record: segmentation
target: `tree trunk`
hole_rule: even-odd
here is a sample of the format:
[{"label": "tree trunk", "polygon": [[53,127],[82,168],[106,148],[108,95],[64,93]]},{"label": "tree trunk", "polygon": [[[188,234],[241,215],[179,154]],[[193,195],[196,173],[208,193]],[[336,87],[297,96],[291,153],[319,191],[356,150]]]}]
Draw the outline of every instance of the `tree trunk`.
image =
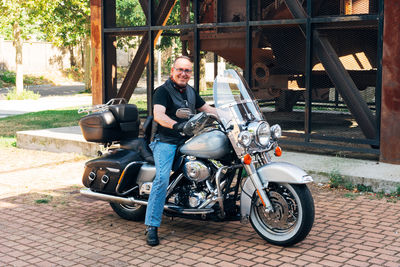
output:
[{"label": "tree trunk", "polygon": [[72,46],[68,46],[68,48],[70,55],[70,66],[72,67],[76,66],[76,60],[74,54],[74,47]]},{"label": "tree trunk", "polygon": [[205,74],[206,60],[205,55],[203,56],[201,56],[200,63],[200,70],[199,85],[199,89],[200,91],[204,91],[207,90],[206,80],[205,78]]},{"label": "tree trunk", "polygon": [[18,21],[16,21],[13,26],[13,30],[14,40],[13,44],[16,50],[16,91],[19,96],[23,91],[23,55],[22,53],[23,43],[21,35],[21,30]]},{"label": "tree trunk", "polygon": [[91,50],[90,39],[89,37],[85,37],[84,40],[84,58],[83,56],[84,77],[85,91],[90,92],[91,90]]}]

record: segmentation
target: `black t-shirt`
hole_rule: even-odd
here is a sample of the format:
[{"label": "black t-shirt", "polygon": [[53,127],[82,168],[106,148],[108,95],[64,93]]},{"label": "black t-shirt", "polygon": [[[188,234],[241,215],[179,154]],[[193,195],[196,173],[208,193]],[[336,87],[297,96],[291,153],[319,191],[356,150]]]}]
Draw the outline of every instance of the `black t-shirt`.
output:
[{"label": "black t-shirt", "polygon": [[[176,113],[177,109],[174,104],[170,94],[165,86],[172,85],[172,82],[169,78],[164,84],[157,88],[153,96],[153,105],[158,104],[164,106],[166,109],[166,114],[172,119],[178,122],[185,121],[176,117]],[[184,137],[174,130],[158,125],[158,128],[156,137],[160,138],[160,141],[163,142],[173,144],[181,144],[188,138]],[[206,103],[194,89],[190,87],[186,90],[193,90],[195,93],[195,108],[197,109],[203,106]],[[182,92],[184,93],[180,93],[183,99],[187,100],[186,92]]]}]

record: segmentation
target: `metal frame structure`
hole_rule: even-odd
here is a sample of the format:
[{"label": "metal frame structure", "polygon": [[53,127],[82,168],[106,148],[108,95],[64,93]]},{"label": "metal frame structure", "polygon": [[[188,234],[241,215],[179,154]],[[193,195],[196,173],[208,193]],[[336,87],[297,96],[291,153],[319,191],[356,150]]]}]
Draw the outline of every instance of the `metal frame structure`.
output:
[{"label": "metal frame structure", "polygon": [[[312,70],[312,58],[318,45],[318,51],[325,56],[329,54],[329,44],[322,37],[318,37],[318,29],[328,27],[347,28],[358,24],[369,25],[378,28],[377,61],[382,63],[384,21],[384,11],[385,5],[396,6],[395,0],[378,0],[377,14],[335,16],[327,17],[312,17],[312,1],[307,1],[307,7],[305,11],[298,0],[285,0],[286,5],[293,15],[294,19],[258,20],[251,20],[251,0],[246,0],[246,21],[232,22],[199,23],[199,1],[192,1],[194,17],[193,23],[178,25],[165,25],[169,15],[176,1],[160,0],[156,7],[153,0],[139,0],[147,19],[147,25],[135,27],[115,27],[115,0],[91,0],[92,18],[92,43],[95,50],[95,64],[93,74],[93,104],[104,103],[112,97],[122,97],[129,100],[146,65],[147,67],[147,78],[148,112],[151,116],[152,110],[151,105],[154,88],[154,47],[157,39],[163,30],[193,30],[194,51],[193,55],[194,67],[194,89],[199,90],[199,81],[200,41],[199,32],[203,29],[241,27],[246,29],[246,46],[244,74],[247,81],[251,85],[252,51],[252,31],[254,27],[261,26],[267,27],[277,25],[295,25],[299,26],[304,35],[306,42],[306,77],[305,81],[307,96],[305,100],[305,115],[304,134],[296,134],[304,140],[300,142],[288,142],[296,145],[326,148],[376,154],[382,154],[381,150],[376,148],[380,146],[386,147],[390,144],[400,143],[400,137],[396,137],[391,141],[381,140],[381,120],[382,64],[378,64],[377,73],[375,102],[376,113],[375,118],[366,104],[354,112],[363,112],[362,118],[366,118],[364,127],[369,128],[364,132],[371,133],[367,138],[345,138],[321,136],[311,133],[312,109],[311,89],[312,85],[312,75],[308,75]],[[140,46],[126,77],[118,92],[116,82],[115,36],[138,35],[143,36]],[[312,140],[323,140],[345,142],[357,144],[368,144],[372,148],[356,148],[325,144],[313,143]],[[339,77],[331,77],[332,80],[337,79],[336,87],[346,88],[347,91],[355,93],[354,85],[345,83],[351,79],[344,80]],[[388,158],[381,155],[381,159],[390,162],[400,162],[400,146],[396,145],[396,154]],[[337,59],[327,59],[332,68],[336,68]],[[352,102],[355,107],[360,104],[349,95],[346,100]],[[181,0],[181,4],[188,4],[190,0]],[[344,75],[349,75],[345,72],[338,72]],[[399,51],[395,55],[399,57]],[[400,128],[398,122],[396,127]],[[389,20],[386,16],[385,20]]]}]

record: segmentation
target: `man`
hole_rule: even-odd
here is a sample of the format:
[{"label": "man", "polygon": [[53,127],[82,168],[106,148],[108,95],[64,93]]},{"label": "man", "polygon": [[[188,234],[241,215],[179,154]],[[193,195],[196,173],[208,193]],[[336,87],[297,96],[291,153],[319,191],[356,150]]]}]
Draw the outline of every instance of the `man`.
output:
[{"label": "man", "polygon": [[192,62],[187,56],[180,56],[175,60],[171,69],[170,78],[162,85],[156,89],[153,99],[154,109],[153,108],[154,121],[158,123],[157,131],[154,142],[150,143],[150,148],[152,149],[156,168],[156,177],[153,183],[146,211],[145,225],[147,226],[146,232],[147,236],[147,244],[151,246],[157,246],[159,242],[157,230],[161,223],[163,208],[165,203],[167,187],[169,183],[170,174],[177,146],[184,143],[189,138],[182,135],[183,128],[185,124],[185,120],[177,117],[175,112],[180,108],[190,108],[193,113],[197,110],[217,115],[216,109],[207,104],[192,87],[187,85],[192,73]]}]

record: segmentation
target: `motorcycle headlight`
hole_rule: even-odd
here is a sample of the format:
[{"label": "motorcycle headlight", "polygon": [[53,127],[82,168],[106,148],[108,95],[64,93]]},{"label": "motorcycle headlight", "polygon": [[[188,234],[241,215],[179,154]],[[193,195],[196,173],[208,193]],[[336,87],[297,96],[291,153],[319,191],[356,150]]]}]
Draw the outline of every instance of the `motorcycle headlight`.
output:
[{"label": "motorcycle headlight", "polygon": [[239,143],[245,147],[251,146],[249,145],[251,144],[253,137],[252,139],[252,134],[250,132],[246,131],[243,131],[239,133],[238,138]]},{"label": "motorcycle headlight", "polygon": [[281,128],[278,124],[274,124],[276,125],[271,126],[271,134],[274,139],[278,139],[282,136],[282,132]]},{"label": "motorcycle headlight", "polygon": [[268,123],[266,122],[261,122],[258,127],[256,133],[256,141],[258,144],[259,145],[263,146],[267,146],[269,142],[271,134],[270,127]]},{"label": "motorcycle headlight", "polygon": [[255,136],[255,141],[257,145],[262,146],[264,147],[268,145],[270,137],[271,134],[269,125],[267,122],[264,121],[260,122],[254,122],[250,123],[247,130]]}]

